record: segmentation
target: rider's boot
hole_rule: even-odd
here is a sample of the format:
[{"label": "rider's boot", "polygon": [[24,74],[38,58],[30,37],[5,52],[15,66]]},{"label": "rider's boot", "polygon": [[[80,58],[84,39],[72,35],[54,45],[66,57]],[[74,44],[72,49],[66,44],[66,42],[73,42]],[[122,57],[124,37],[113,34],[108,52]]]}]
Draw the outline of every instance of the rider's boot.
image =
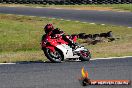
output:
[{"label": "rider's boot", "polygon": [[74,50],[75,50],[80,47],[80,45],[76,43],[74,43]]}]

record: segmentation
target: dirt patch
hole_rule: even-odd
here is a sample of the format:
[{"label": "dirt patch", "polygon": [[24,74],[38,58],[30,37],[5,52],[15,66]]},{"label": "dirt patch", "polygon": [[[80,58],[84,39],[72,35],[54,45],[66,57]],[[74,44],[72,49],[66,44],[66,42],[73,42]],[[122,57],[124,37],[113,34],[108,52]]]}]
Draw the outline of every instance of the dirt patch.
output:
[{"label": "dirt patch", "polygon": [[131,48],[132,44],[132,43],[125,43],[127,44],[124,43],[122,44],[117,44],[110,46],[101,47],[96,51],[99,52],[107,52],[112,53],[110,52],[115,53],[121,53],[132,52],[132,46]]}]

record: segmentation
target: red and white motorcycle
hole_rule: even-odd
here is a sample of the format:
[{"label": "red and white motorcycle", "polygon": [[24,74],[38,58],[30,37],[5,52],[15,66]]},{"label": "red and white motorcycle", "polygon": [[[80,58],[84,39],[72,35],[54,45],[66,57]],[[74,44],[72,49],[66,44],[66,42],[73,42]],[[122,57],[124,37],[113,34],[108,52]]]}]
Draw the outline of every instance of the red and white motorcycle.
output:
[{"label": "red and white motorcycle", "polygon": [[[91,55],[89,51],[89,50],[82,46],[78,45],[79,46],[75,49],[71,49],[73,48],[67,44],[69,43],[65,41],[64,40],[62,37],[63,34],[58,34],[56,38],[51,38],[51,36],[46,36],[45,34],[45,36],[41,43],[42,50],[43,50],[45,55],[51,62],[55,62],[56,63],[61,62],[67,60],[76,60],[78,59],[82,61],[89,61],[91,57]],[[74,42],[76,42],[77,38],[77,36],[67,36],[69,35],[65,36],[69,39],[70,39]]]}]

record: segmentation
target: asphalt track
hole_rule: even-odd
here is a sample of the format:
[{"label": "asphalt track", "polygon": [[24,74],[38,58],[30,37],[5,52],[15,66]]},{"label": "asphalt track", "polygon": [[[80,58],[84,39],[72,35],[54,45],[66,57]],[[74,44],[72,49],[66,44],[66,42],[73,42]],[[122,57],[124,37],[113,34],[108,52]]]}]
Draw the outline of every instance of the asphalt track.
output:
[{"label": "asphalt track", "polygon": [[[84,87],[83,87],[79,84],[78,79],[81,75],[81,68],[84,67],[89,73],[89,77],[92,79],[127,79],[132,80],[132,58],[123,58],[125,59],[121,59],[101,60],[96,60],[88,62],[74,62],[54,63],[20,63],[12,65],[0,65],[0,88],[84,88]],[[10,7],[12,8],[6,7],[0,7],[0,13],[17,14],[21,15],[40,16],[60,18],[73,20],[86,21],[91,22],[104,23],[127,26],[132,26],[132,13],[128,12],[122,13],[118,12],[102,11],[103,12],[97,11],[87,11],[67,10],[61,10],[34,8],[18,8]],[[114,85],[108,86],[109,85],[106,85],[102,86],[89,86],[85,87],[86,88],[132,88],[132,86],[130,85],[117,85],[119,86]]]},{"label": "asphalt track", "polygon": [[126,58],[122,59],[118,59],[102,60],[96,60],[88,62],[73,62],[55,63],[20,63],[12,65],[0,65],[0,88],[132,88],[132,86],[130,85],[97,85],[99,86],[91,85],[86,87],[82,87],[79,82],[78,79],[81,75],[81,68],[84,67],[89,73],[89,78],[94,79],[125,79],[132,80],[132,58]]},{"label": "asphalt track", "polygon": [[106,11],[99,11],[77,10],[69,10],[59,9],[43,8],[38,8],[22,7],[0,7],[0,13],[13,14],[25,15],[34,16],[46,17],[50,17],[53,18],[51,17],[57,18],[71,20],[76,20],[84,22],[93,22],[98,23],[109,24],[118,25],[132,27],[132,12],[122,12]]}]

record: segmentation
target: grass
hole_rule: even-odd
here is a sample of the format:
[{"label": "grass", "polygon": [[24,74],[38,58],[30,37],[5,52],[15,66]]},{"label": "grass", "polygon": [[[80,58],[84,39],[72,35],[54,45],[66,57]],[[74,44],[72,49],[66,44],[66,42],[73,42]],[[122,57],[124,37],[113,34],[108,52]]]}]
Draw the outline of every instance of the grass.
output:
[{"label": "grass", "polygon": [[[89,48],[92,53],[92,57],[95,58],[100,57],[104,57],[123,56],[132,55],[132,32],[132,28],[129,28],[120,26],[106,25],[94,24],[84,23],[72,21],[67,21],[58,19],[44,18],[34,17],[22,16],[10,15],[0,14],[0,62],[9,62],[28,61],[40,61],[48,60],[44,56],[40,46],[41,37],[43,34],[43,26],[47,24],[48,23],[52,23],[56,26],[54,27],[58,27],[64,31],[65,31],[66,34],[73,34],[84,32],[88,34],[92,33],[91,34],[104,32],[113,31],[113,32],[115,36],[120,38],[121,39],[112,42],[108,42],[100,43],[96,45],[89,45],[85,44],[85,47]],[[82,42],[83,41],[79,39],[78,42]]]},{"label": "grass", "polygon": [[132,4],[93,4],[89,5],[91,4],[85,5],[49,5],[35,4],[0,4],[0,6],[22,6],[37,7],[43,7],[58,8],[70,9],[74,9],[89,10],[105,10],[120,11],[120,10],[131,11],[132,13]]},{"label": "grass", "polygon": [[123,10],[132,11],[132,4],[105,4],[99,5],[101,4],[97,5],[84,5],[70,6],[57,6],[59,7],[63,7],[72,8],[76,8],[80,9],[78,8],[82,9],[80,8],[84,9],[88,9],[89,11],[89,9],[93,10],[91,9],[96,10],[115,10],[113,11],[119,10]]}]

